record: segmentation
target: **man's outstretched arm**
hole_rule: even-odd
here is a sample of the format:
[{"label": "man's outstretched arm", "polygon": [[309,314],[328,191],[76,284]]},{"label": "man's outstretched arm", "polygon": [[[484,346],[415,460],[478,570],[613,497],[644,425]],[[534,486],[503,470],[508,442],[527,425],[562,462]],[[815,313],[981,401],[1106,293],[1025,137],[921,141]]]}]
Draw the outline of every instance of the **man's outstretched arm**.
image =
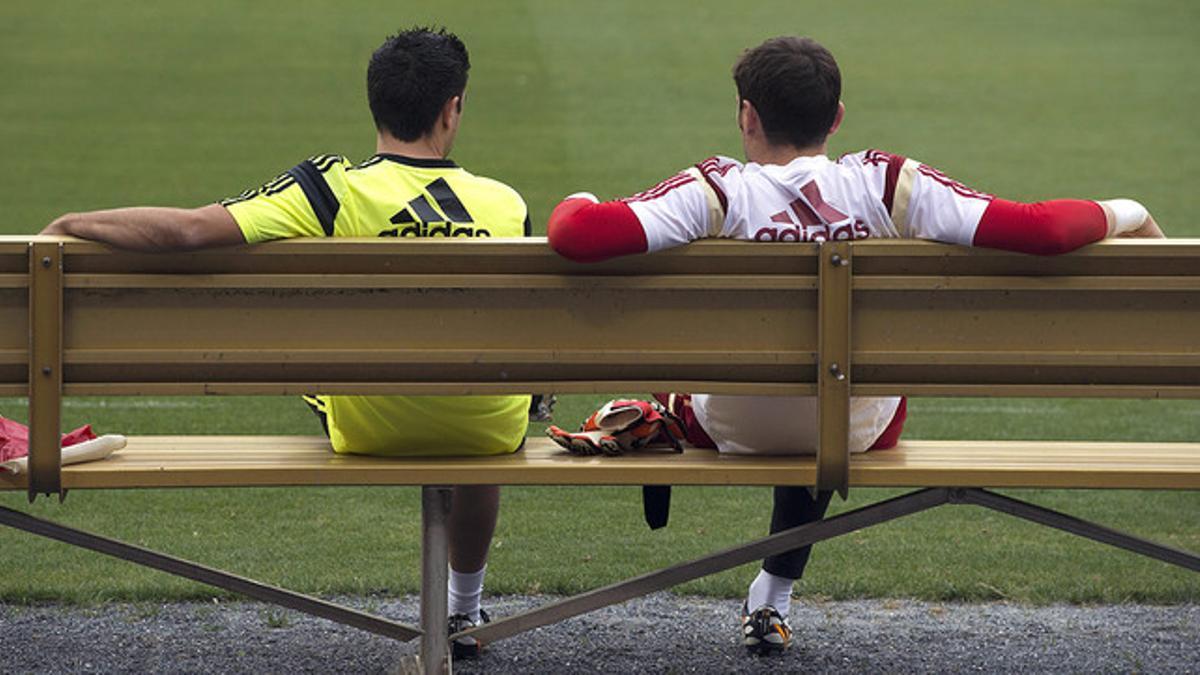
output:
[{"label": "man's outstretched arm", "polygon": [[44,228],[40,233],[46,235],[68,235],[109,244],[119,248],[149,252],[187,250],[237,245],[246,243],[241,230],[227,209],[217,203],[193,209],[162,207],[131,207],[63,215]]},{"label": "man's outstretched arm", "polygon": [[1055,255],[1070,252],[1084,245],[1107,238],[1120,237],[1164,238],[1164,234],[1147,210],[1139,203],[1126,199],[1099,201],[1077,200],[1053,200],[1035,203],[1023,203],[994,198],[985,210],[974,235],[972,245],[1040,255]]},{"label": "man's outstretched arm", "polygon": [[641,224],[637,217],[627,204],[617,201],[600,203],[591,193],[576,193],[565,198],[554,210],[548,222],[548,240],[551,247],[562,256],[577,262],[596,262],[620,256],[647,252],[647,239]]}]

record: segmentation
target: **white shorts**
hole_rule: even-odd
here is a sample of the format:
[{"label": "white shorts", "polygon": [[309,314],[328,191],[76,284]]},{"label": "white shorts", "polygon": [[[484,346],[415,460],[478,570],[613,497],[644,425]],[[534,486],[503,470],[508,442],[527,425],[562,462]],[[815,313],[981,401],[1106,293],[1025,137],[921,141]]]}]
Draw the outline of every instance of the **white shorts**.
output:
[{"label": "white shorts", "polygon": [[[692,406],[698,421],[716,444],[719,451],[732,454],[812,455],[817,453],[819,417],[817,397],[772,397],[693,394]],[[849,449],[851,453],[860,453],[869,449],[889,425],[895,414],[901,399],[897,397],[856,397],[851,399]]]}]

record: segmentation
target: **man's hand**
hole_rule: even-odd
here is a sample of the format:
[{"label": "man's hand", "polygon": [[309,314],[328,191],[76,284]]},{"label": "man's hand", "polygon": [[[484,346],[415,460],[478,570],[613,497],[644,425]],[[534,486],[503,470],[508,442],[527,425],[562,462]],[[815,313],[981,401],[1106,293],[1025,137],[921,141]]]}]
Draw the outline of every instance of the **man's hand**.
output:
[{"label": "man's hand", "polygon": [[1148,214],[1139,227],[1129,232],[1117,235],[1121,237],[1134,238],[1154,238],[1165,239],[1165,235],[1152,216]]},{"label": "man's hand", "polygon": [[219,203],[193,209],[185,209],[161,207],[132,207],[63,215],[46,226],[39,234],[48,235],[68,235],[109,244],[121,248],[143,251],[191,250],[236,245],[246,243],[241,230],[229,212]]},{"label": "man's hand", "polygon": [[61,216],[42,229],[39,234],[44,235],[69,235],[66,223],[70,218],[75,217],[75,214],[66,214]]},{"label": "man's hand", "polygon": [[1109,237],[1142,238],[1165,238],[1164,234],[1146,208],[1141,204],[1133,200],[1120,198],[1095,202],[1103,209],[1107,224]]}]

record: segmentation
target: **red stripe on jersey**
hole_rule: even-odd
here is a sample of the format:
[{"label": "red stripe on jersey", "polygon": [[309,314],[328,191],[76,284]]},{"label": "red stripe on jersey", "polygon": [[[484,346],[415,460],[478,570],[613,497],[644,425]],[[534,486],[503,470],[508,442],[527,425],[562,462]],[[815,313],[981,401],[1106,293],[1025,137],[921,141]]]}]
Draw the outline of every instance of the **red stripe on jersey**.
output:
[{"label": "red stripe on jersey", "polygon": [[715,172],[723,176],[736,165],[731,162],[722,163],[722,159],[715,157],[710,157],[696,165],[704,172]]},{"label": "red stripe on jersey", "polygon": [[552,211],[547,228],[548,244],[563,257],[579,262],[595,262],[619,256],[646,252],[648,246],[644,229],[636,215],[628,205],[621,201],[594,203],[587,199],[577,198],[563,201]]},{"label": "red stripe on jersey", "polygon": [[906,160],[905,157],[894,155],[888,155],[887,162],[887,168],[885,174],[885,182],[883,202],[888,213],[892,212],[896,188],[900,171]]},{"label": "red stripe on jersey", "polygon": [[720,186],[716,183],[710,174],[717,173],[723,176],[733,165],[728,163],[723,169],[717,165],[715,158],[711,158],[696,165],[707,183],[716,195],[720,205],[723,214],[728,213],[728,203],[726,195]]},{"label": "red stripe on jersey", "polygon": [[1055,255],[1070,252],[1082,246],[1105,238],[1107,231],[1107,221],[1103,210],[1097,202],[1081,200],[1054,200],[1036,203],[1022,203],[994,198],[984,212],[973,239],[973,245],[1039,255]]},{"label": "red stripe on jersey", "polygon": [[668,178],[651,188],[621,200],[622,202],[648,201],[660,198],[672,190],[695,180],[692,176],[684,173],[680,173]]},{"label": "red stripe on jersey", "polygon": [[951,178],[940,171],[924,164],[919,164],[917,169],[920,173],[949,188],[961,197],[984,200],[986,201],[994,199],[992,195],[976,191]]},{"label": "red stripe on jersey", "polygon": [[683,176],[677,175],[664,180],[652,187],[625,198],[623,201],[646,201],[658,198],[680,184],[687,183]]},{"label": "red stripe on jersey", "polygon": [[630,200],[638,200],[646,197],[665,187],[677,178],[676,176],[672,176],[651,187],[636,193],[625,199]]},{"label": "red stripe on jersey", "polygon": [[889,161],[890,158],[896,157],[896,155],[875,149],[869,149],[865,151],[862,162],[865,164],[878,165]]},{"label": "red stripe on jersey", "polygon": [[883,203],[887,211],[891,213],[893,207],[895,192],[900,171],[907,159],[906,157],[874,149],[870,149],[865,152],[862,159],[863,163],[875,166],[886,163],[885,180],[883,195]]}]

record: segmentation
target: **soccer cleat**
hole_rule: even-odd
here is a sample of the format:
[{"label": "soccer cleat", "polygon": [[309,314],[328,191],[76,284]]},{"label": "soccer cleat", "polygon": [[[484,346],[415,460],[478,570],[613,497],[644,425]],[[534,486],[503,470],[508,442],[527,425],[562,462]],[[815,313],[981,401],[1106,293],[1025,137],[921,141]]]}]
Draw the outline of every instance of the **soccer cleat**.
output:
[{"label": "soccer cleat", "polygon": [[[453,658],[462,659],[471,659],[479,657],[483,649],[483,644],[473,637],[468,636],[451,640],[451,649]],[[448,616],[448,635],[452,636],[458,633],[490,622],[490,618],[484,609],[480,609],[480,619],[477,623],[466,614],[459,613]]]},{"label": "soccer cleat", "polygon": [[748,606],[743,603],[741,624],[743,645],[752,653],[763,655],[768,654],[781,653],[790,647],[792,640],[792,631],[786,619],[771,605],[763,605],[749,613]]}]

